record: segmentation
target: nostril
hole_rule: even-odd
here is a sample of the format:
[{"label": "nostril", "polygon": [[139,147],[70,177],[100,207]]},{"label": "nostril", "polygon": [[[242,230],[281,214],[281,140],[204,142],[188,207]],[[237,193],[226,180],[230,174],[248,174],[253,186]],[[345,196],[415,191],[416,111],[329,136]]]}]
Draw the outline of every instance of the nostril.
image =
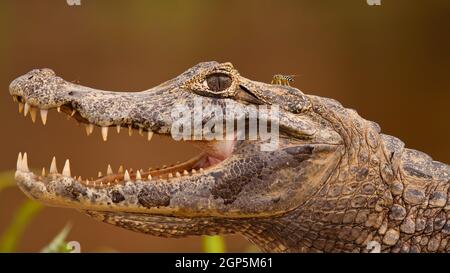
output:
[{"label": "nostril", "polygon": [[73,96],[74,94],[73,90],[72,92],[71,90],[68,94],[69,96]]},{"label": "nostril", "polygon": [[28,81],[29,80],[33,79],[34,76],[32,75],[28,77]]}]

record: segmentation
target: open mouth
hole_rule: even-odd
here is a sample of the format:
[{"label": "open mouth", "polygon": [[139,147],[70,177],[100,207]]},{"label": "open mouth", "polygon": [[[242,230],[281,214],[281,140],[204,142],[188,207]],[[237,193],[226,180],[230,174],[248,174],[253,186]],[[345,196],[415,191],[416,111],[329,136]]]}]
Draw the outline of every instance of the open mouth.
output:
[{"label": "open mouth", "polygon": [[[94,176],[97,178],[84,179],[71,173],[70,161],[66,160],[63,168],[60,174],[59,170],[54,156],[49,169],[43,168],[41,174],[36,176],[38,181],[45,182],[59,176],[71,177],[88,187],[102,188],[135,181],[169,180],[203,173],[205,170],[210,169],[227,159],[232,153],[235,147],[236,140],[212,141],[205,141],[187,141],[200,148],[201,152],[198,155],[183,162],[158,168],[138,169],[124,169],[121,165],[117,170],[113,170],[109,164],[105,173],[100,171]],[[153,135],[158,133],[146,130],[136,124],[123,124],[106,127],[99,126],[90,122],[86,119],[70,104],[65,104],[51,108],[40,108],[27,101],[24,97],[14,95],[13,100],[19,104],[19,112],[25,116],[30,115],[32,122],[35,123],[38,118],[38,111],[43,125],[47,124],[48,111],[53,110],[64,114],[80,123],[85,124],[87,136],[91,135],[96,127],[100,129],[103,141],[107,141],[109,132],[113,130],[120,134],[123,130],[129,135],[136,133],[144,137],[149,141],[152,139]],[[17,171],[30,172],[28,165],[28,155],[20,153],[17,162]],[[166,137],[171,135],[164,134]]]}]

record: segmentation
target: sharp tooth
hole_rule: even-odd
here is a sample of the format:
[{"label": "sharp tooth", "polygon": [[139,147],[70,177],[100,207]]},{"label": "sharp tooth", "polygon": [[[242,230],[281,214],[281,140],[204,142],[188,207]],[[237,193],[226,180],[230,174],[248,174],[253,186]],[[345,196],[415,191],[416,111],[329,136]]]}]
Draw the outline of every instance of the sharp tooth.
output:
[{"label": "sharp tooth", "polygon": [[48,110],[44,109],[41,109],[40,112],[41,118],[43,125],[46,125],[48,113]]},{"label": "sharp tooth", "polygon": [[87,136],[91,135],[93,133],[94,129],[94,125],[93,124],[89,124],[87,125],[86,126],[86,132]]},{"label": "sharp tooth", "polygon": [[20,102],[19,102],[18,106],[19,104],[18,109],[19,113],[22,113],[24,109],[24,104]]},{"label": "sharp tooth", "polygon": [[27,103],[25,103],[24,110],[24,116],[26,117],[30,109],[30,105]]},{"label": "sharp tooth", "polygon": [[108,188],[111,184],[109,181],[107,184]]},{"label": "sharp tooth", "polygon": [[108,131],[109,127],[102,127],[102,130],[101,130],[103,141],[107,141],[108,133]]},{"label": "sharp tooth", "polygon": [[73,108],[71,115],[69,116],[73,117],[76,113],[77,111],[74,109]]},{"label": "sharp tooth", "polygon": [[36,122],[37,112],[37,108],[33,107],[30,107],[30,114],[32,122],[34,123]]},{"label": "sharp tooth", "polygon": [[184,170],[183,173],[183,175],[188,175],[189,174],[187,170]]},{"label": "sharp tooth", "polygon": [[53,157],[51,164],[49,173],[52,174],[57,174],[58,172],[56,164],[56,159],[57,158]]},{"label": "sharp tooth", "polygon": [[122,165],[121,164],[118,170],[118,173],[121,174],[124,172],[124,169]]},{"label": "sharp tooth", "polygon": [[199,171],[202,172],[205,170],[202,168],[200,168]]},{"label": "sharp tooth", "polygon": [[101,178],[103,176],[101,171],[99,171],[98,174],[98,178]]},{"label": "sharp tooth", "polygon": [[127,181],[131,181],[130,174],[129,176],[128,170],[126,170],[124,176],[124,180]]},{"label": "sharp tooth", "polygon": [[88,184],[90,183],[88,179],[86,179],[86,183],[85,181],[86,185],[90,185]]},{"label": "sharp tooth", "polygon": [[58,106],[57,108],[57,112],[60,113],[61,111],[61,106]]},{"label": "sharp tooth", "polygon": [[139,128],[139,133],[142,137],[143,135],[143,129],[141,128]]},{"label": "sharp tooth", "polygon": [[107,171],[107,175],[112,175],[113,173],[111,166],[108,164]]},{"label": "sharp tooth", "polygon": [[103,182],[101,180],[100,185],[101,186],[103,186]]},{"label": "sharp tooth", "polygon": [[45,168],[42,168],[41,176],[44,177],[46,176],[46,172]]},{"label": "sharp tooth", "polygon": [[151,140],[153,136],[153,132],[152,131],[148,131],[147,140],[150,141]]},{"label": "sharp tooth", "polygon": [[13,100],[14,102],[18,102],[18,100],[16,96],[13,96]]},{"label": "sharp tooth", "polygon": [[68,159],[67,159],[64,166],[62,173],[62,175],[67,177],[71,177],[70,163]]},{"label": "sharp tooth", "polygon": [[169,173],[168,176],[169,178],[173,178],[173,174],[171,173]]},{"label": "sharp tooth", "polygon": [[196,174],[198,172],[194,169],[193,168],[191,172],[193,173],[191,174]]},{"label": "sharp tooth", "polygon": [[24,153],[22,160],[22,171],[24,171],[29,172],[27,160],[27,153]]},{"label": "sharp tooth", "polygon": [[130,124],[128,127],[128,133],[130,137],[132,134],[132,127]]},{"label": "sharp tooth", "polygon": [[136,174],[136,180],[142,180],[141,174],[139,170],[138,170]]},{"label": "sharp tooth", "polygon": [[147,180],[152,180],[152,176],[149,174],[147,178],[149,179]]},{"label": "sharp tooth", "polygon": [[121,129],[121,125],[116,125],[116,129],[118,134],[120,133]]},{"label": "sharp tooth", "polygon": [[16,170],[22,170],[22,153],[19,153],[18,156],[16,166]]},{"label": "sharp tooth", "polygon": [[181,174],[178,172],[176,172],[176,177],[181,177]]}]

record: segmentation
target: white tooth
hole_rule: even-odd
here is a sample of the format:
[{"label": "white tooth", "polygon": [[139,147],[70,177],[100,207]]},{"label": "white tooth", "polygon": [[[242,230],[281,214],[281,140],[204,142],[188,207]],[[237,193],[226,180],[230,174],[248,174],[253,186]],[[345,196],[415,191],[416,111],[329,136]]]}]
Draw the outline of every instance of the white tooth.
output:
[{"label": "white tooth", "polygon": [[89,183],[89,180],[86,179],[86,183],[85,181],[86,185],[89,185],[90,181]]},{"label": "white tooth", "polygon": [[147,140],[150,141],[151,140],[153,136],[153,132],[152,131],[148,131]]},{"label": "white tooth", "polygon": [[71,177],[70,163],[68,159],[67,159],[64,166],[62,173],[62,175],[67,177]]},{"label": "white tooth", "polygon": [[176,177],[181,177],[181,174],[178,172],[176,172]]},{"label": "white tooth", "polygon": [[149,179],[147,180],[152,180],[152,176],[149,174],[147,178]]},{"label": "white tooth", "polygon": [[118,134],[119,134],[121,130],[121,126],[120,125],[116,125],[116,129]]},{"label": "white tooth", "polygon": [[143,129],[141,128],[139,128],[139,135],[143,136]]},{"label": "white tooth", "polygon": [[131,181],[130,174],[129,176],[128,170],[126,170],[124,176],[124,180],[127,181]]},{"label": "white tooth", "polygon": [[61,107],[59,105],[57,108],[57,112],[60,113],[61,111]]},{"label": "white tooth", "polygon": [[118,173],[121,174],[124,172],[124,169],[122,165],[121,164],[118,170]]},{"label": "white tooth", "polygon": [[173,174],[171,173],[169,173],[168,176],[169,178],[173,178]]},{"label": "white tooth", "polygon": [[32,122],[34,123],[36,122],[37,112],[37,108],[33,107],[30,107],[30,114]]},{"label": "white tooth", "polygon": [[48,113],[48,110],[44,109],[41,109],[40,112],[41,118],[43,125],[46,125]]},{"label": "white tooth", "polygon": [[16,166],[16,170],[22,170],[22,155],[21,151],[18,155]]},{"label": "white tooth", "polygon": [[191,174],[196,174],[198,172],[194,169],[193,168],[191,172],[193,173]]},{"label": "white tooth", "polygon": [[138,170],[136,174],[136,180],[142,180],[141,174],[139,170]]},{"label": "white tooth", "polygon": [[18,102],[18,100],[16,96],[13,96],[13,100],[14,102]]},{"label": "white tooth", "polygon": [[128,131],[129,136],[133,135],[132,134],[132,127],[130,124],[128,127],[129,130]]},{"label": "white tooth", "polygon": [[87,136],[91,135],[93,133],[94,129],[94,125],[93,124],[89,124],[87,125],[86,126],[86,132]]},{"label": "white tooth", "polygon": [[25,103],[24,110],[24,116],[26,117],[30,109],[30,105],[27,103]]},{"label": "white tooth", "polygon": [[108,164],[107,171],[107,175],[112,175],[113,173],[111,166]]},{"label": "white tooth", "polygon": [[22,113],[24,109],[24,104],[19,102],[18,110],[19,108],[18,112],[19,110],[19,113]]},{"label": "white tooth", "polygon": [[103,186],[103,182],[101,180],[100,185],[101,186]]},{"label": "white tooth", "polygon": [[22,160],[22,171],[24,171],[29,172],[27,158],[27,153],[24,153]]},{"label": "white tooth", "polygon": [[102,127],[101,131],[102,135],[103,141],[107,141],[108,133],[108,131],[109,127]]},{"label": "white tooth", "polygon": [[107,184],[108,188],[111,184],[109,181]]},{"label": "white tooth", "polygon": [[46,176],[46,171],[44,167],[42,170],[41,176],[44,177]]},{"label": "white tooth", "polygon": [[51,164],[49,173],[52,174],[57,174],[58,172],[56,164],[56,159],[57,158],[53,157]]},{"label": "white tooth", "polygon": [[71,115],[69,116],[73,117],[76,113],[76,110],[74,109],[73,108]]},{"label": "white tooth", "polygon": [[188,175],[189,174],[187,170],[184,170],[183,173],[183,175]]},{"label": "white tooth", "polygon": [[104,175],[101,174],[103,173],[99,171],[98,174],[98,178],[100,178]]},{"label": "white tooth", "polygon": [[199,171],[202,172],[205,170],[202,168],[200,168]]}]

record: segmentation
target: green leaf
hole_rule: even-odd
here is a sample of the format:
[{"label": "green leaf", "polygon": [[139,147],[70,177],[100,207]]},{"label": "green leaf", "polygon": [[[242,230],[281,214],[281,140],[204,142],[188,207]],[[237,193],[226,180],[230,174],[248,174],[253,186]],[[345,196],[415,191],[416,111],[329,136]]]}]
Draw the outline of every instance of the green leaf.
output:
[{"label": "green leaf", "polygon": [[208,253],[224,253],[226,252],[225,241],[223,237],[219,236],[215,235],[217,236],[203,236],[202,239],[203,248],[203,252]]},{"label": "green leaf", "polygon": [[41,253],[66,253],[70,251],[67,247],[66,239],[70,231],[72,226],[71,223],[67,223],[64,228],[60,231],[48,245],[41,250]]},{"label": "green leaf", "polygon": [[0,192],[4,189],[15,185],[14,176],[14,172],[1,172],[0,175]]},{"label": "green leaf", "polygon": [[32,200],[26,200],[19,208],[15,214],[14,218],[9,226],[5,231],[0,238],[0,252],[11,252],[15,251],[17,245],[24,231],[29,223],[43,207],[42,205]]}]

